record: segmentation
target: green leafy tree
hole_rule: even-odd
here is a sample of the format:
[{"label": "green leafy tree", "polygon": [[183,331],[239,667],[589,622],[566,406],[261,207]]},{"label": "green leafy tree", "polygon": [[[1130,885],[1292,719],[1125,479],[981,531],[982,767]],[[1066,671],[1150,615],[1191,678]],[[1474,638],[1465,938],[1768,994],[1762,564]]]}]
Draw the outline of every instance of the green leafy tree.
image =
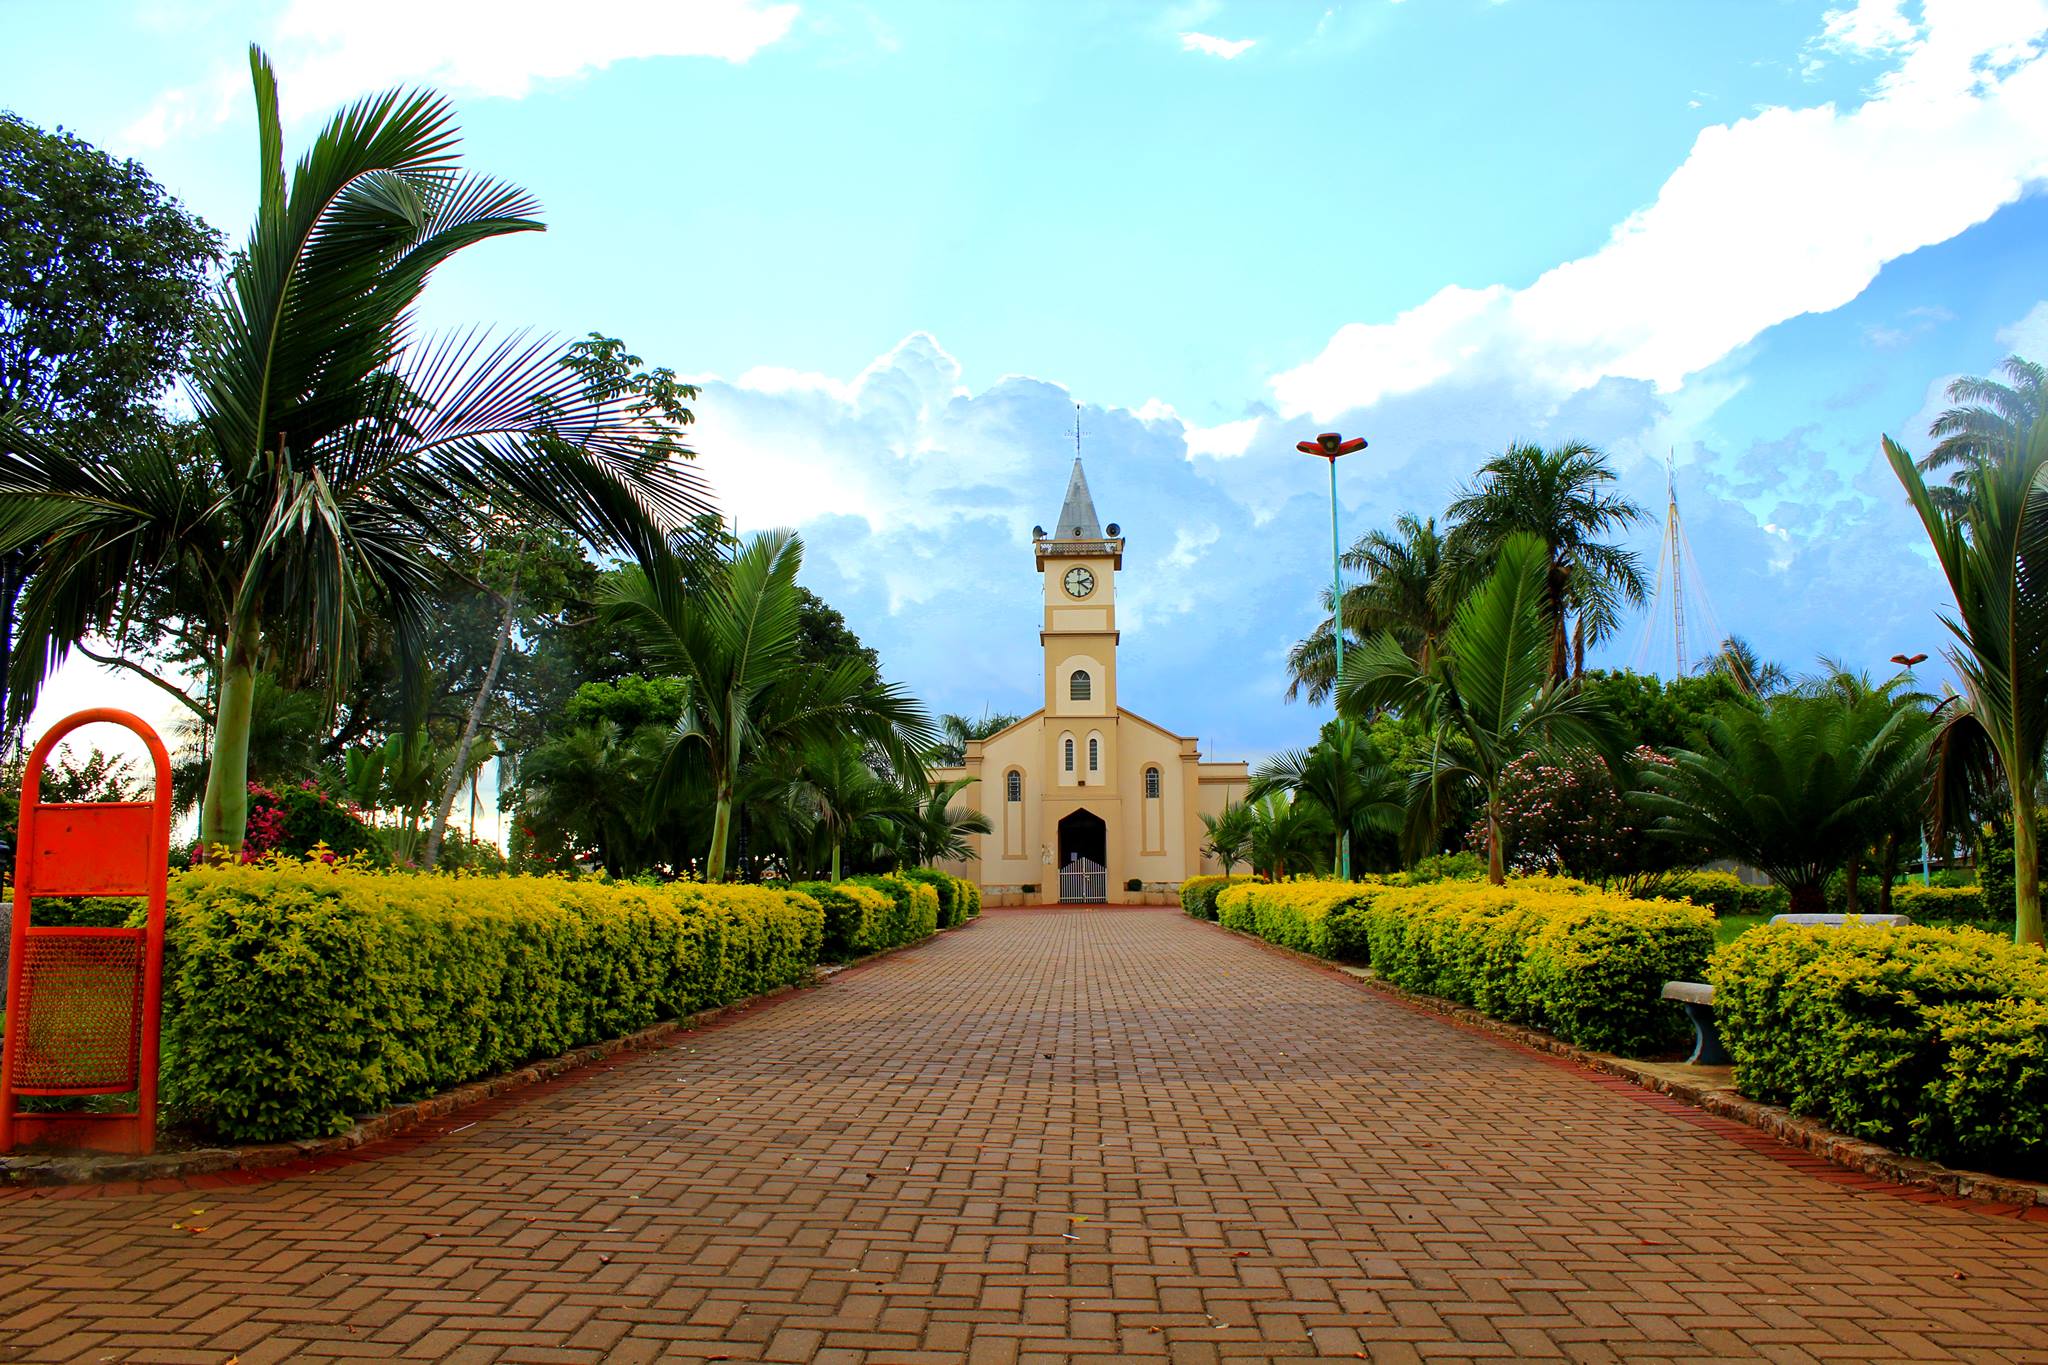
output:
[{"label": "green leafy tree", "polygon": [[522,835],[540,854],[592,855],[612,875],[632,875],[648,869],[654,857],[650,817],[657,812],[645,795],[661,768],[666,742],[664,731],[651,725],[630,732],[608,718],[579,724],[537,746],[522,763],[520,816]]},{"label": "green leafy tree", "polygon": [[[1445,545],[1433,518],[1424,520],[1403,513],[1391,534],[1376,529],[1359,538],[1343,556],[1344,568],[1365,573],[1365,581],[1345,590],[1343,614],[1347,645],[1381,631],[1390,631],[1419,662],[1427,662],[1439,650],[1457,600],[1445,571]],[[1323,619],[1309,637],[1296,645],[1289,655],[1289,701],[1304,693],[1312,704],[1328,698],[1335,677],[1328,589],[1322,595]]]},{"label": "green leafy tree", "polygon": [[1827,877],[1858,856],[1905,809],[1915,808],[1926,792],[1928,735],[1924,712],[1889,689],[1847,701],[1842,696],[1789,693],[1773,699],[1762,711],[1733,705],[1707,720],[1700,748],[1673,751],[1669,764],[1645,769],[1639,806],[1657,820],[1653,833],[1705,847],[1714,854],[1750,863],[1787,889],[1795,913],[1824,912]]},{"label": "green leafy tree", "polygon": [[[11,114],[0,112],[0,311],[0,411],[57,443],[114,446],[160,442],[168,421],[157,405],[186,354],[221,244],[219,235],[181,205],[136,162],[117,160],[64,131],[47,132]],[[31,543],[0,553],[0,683],[11,673],[16,603],[40,556]],[[32,696],[8,688],[2,723],[11,738],[25,721]]]},{"label": "green leafy tree", "polygon": [[847,657],[831,668],[805,667],[799,655],[799,598],[795,580],[802,561],[802,541],[793,533],[779,531],[753,537],[724,570],[693,593],[665,561],[623,571],[606,588],[607,604],[616,621],[637,635],[650,660],[689,688],[687,706],[675,729],[656,795],[675,789],[694,764],[706,780],[715,809],[705,876],[714,882],[725,876],[736,792],[744,769],[759,753],[788,751],[814,741],[854,740],[877,747],[898,775],[922,777],[924,755],[937,740],[937,730],[920,706],[897,686],[883,682],[863,658]]},{"label": "green leafy tree", "polygon": [[1616,477],[1603,452],[1576,440],[1550,449],[1518,441],[1480,467],[1477,482],[1462,489],[1447,511],[1453,525],[1447,543],[1448,570],[1455,584],[1472,585],[1487,575],[1509,538],[1534,535],[1546,548],[1546,567],[1541,613],[1552,634],[1548,675],[1554,682],[1583,671],[1584,651],[1617,629],[1623,605],[1642,605],[1648,588],[1638,555],[1608,539],[1644,519],[1642,508],[1609,489]]},{"label": "green leafy tree", "polygon": [[1350,877],[1350,838],[1367,830],[1396,831],[1403,825],[1401,790],[1362,725],[1341,717],[1326,727],[1315,746],[1283,751],[1266,758],[1253,773],[1248,795],[1253,800],[1280,791],[1316,803],[1330,816],[1335,842],[1332,865],[1341,877]]},{"label": "green leafy tree", "polygon": [[1580,686],[1612,715],[1623,742],[1632,748],[1642,746],[1657,750],[1694,746],[1705,719],[1729,704],[1757,705],[1751,694],[1727,672],[1713,671],[1666,679],[1654,674],[1620,670],[1589,670],[1580,680]]},{"label": "green leafy tree", "polygon": [[1994,768],[2009,797],[2015,856],[2015,936],[2021,942],[2043,944],[2038,807],[2048,729],[2048,420],[2036,420],[2023,441],[1998,450],[1992,459],[1966,469],[1961,507],[1951,512],[1939,505],[1907,452],[1886,436],[1882,447],[1922,521],[1955,601],[1956,612],[1942,616],[1957,645],[1945,652],[1961,684],[1962,705],[1947,709],[1936,746],[1941,756],[1940,813],[1958,807],[1952,795],[1965,783],[1969,770]]},{"label": "green leafy tree", "polygon": [[1426,666],[1408,654],[1396,636],[1384,632],[1347,655],[1337,694],[1341,713],[1359,718],[1389,707],[1422,722],[1433,739],[1432,751],[1411,785],[1410,806],[1417,829],[1440,830],[1453,788],[1466,787],[1478,792],[1486,822],[1490,879],[1498,885],[1506,879],[1500,808],[1507,769],[1525,754],[1589,749],[1612,761],[1619,756],[1612,716],[1582,689],[1553,678],[1555,627],[1551,549],[1537,536],[1515,533],[1500,543],[1493,575],[1460,606],[1446,635],[1443,650]]},{"label": "green leafy tree", "polygon": [[920,814],[916,798],[874,772],[858,742],[814,740],[805,747],[798,772],[785,784],[784,799],[803,821],[822,833],[829,847],[829,879],[836,883],[842,878],[844,850],[851,839],[877,840]]},{"label": "green leafy tree", "polygon": [[401,659],[415,654],[444,572],[435,550],[447,525],[482,508],[565,527],[598,544],[651,555],[701,505],[677,431],[654,405],[593,386],[555,343],[465,335],[419,343],[412,310],[433,269],[469,245],[542,226],[522,190],[460,171],[450,107],[431,92],[391,93],[358,101],[328,122],[287,179],[274,72],[252,48],[261,169],[256,226],[200,329],[189,389],[199,428],[195,463],[155,451],[76,449],[47,440],[14,419],[0,419],[0,553],[40,541],[44,558],[23,599],[23,633],[34,644],[17,659],[15,686],[33,690],[66,648],[134,600],[130,588],[146,580],[162,591],[155,618],[182,617],[209,661],[215,747],[201,811],[201,838],[214,847],[239,848],[245,833],[249,728],[256,677],[266,664],[337,687],[354,664],[357,634],[367,614],[389,621]]},{"label": "green leafy tree", "polygon": [[1236,864],[1248,860],[1255,814],[1252,806],[1243,801],[1229,802],[1221,812],[1214,814],[1203,812],[1200,817],[1205,829],[1204,849],[1219,861],[1227,877]]},{"label": "green leafy tree", "polygon": [[921,793],[913,794],[909,817],[900,824],[901,840],[899,850],[904,863],[925,864],[946,860],[963,860],[974,855],[969,836],[991,834],[994,826],[985,814],[957,805],[957,797],[978,778],[959,778],[927,783]]}]

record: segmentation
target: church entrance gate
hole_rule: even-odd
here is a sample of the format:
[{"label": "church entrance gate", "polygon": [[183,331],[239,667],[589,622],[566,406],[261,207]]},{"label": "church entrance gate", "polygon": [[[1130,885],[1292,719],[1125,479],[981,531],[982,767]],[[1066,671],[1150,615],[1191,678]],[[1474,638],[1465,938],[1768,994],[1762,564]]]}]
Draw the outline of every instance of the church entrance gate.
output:
[{"label": "church entrance gate", "polygon": [[1107,902],[1106,823],[1088,810],[1077,810],[1058,822],[1058,834],[1060,878],[1060,900],[1064,903],[1103,903]]}]

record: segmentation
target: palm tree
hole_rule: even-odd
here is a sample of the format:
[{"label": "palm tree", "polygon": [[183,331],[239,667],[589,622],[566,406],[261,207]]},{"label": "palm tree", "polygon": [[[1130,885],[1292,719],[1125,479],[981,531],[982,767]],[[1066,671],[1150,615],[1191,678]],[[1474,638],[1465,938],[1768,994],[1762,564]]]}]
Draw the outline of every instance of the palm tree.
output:
[{"label": "palm tree", "polygon": [[1695,673],[1702,676],[1725,675],[1746,693],[1754,697],[1769,697],[1785,689],[1791,682],[1790,674],[1775,661],[1763,660],[1754,648],[1742,637],[1731,635],[1726,637],[1715,651],[1696,666]]},{"label": "palm tree", "polygon": [[[1966,469],[1960,510],[1950,512],[1939,506],[1909,454],[1886,436],[1882,447],[1921,518],[1956,602],[1956,613],[1943,619],[1958,644],[1945,652],[1961,683],[1962,705],[1948,708],[1937,743],[1950,779],[1967,769],[1974,754],[1996,763],[2011,804],[2015,858],[2016,940],[2044,944],[2037,821],[2044,751],[2048,741],[2048,419],[2037,419],[2024,438],[1984,464]],[[1943,781],[1941,790],[1953,791],[1954,781]]]},{"label": "palm tree", "polygon": [[732,827],[732,807],[741,772],[760,753],[787,752],[813,742],[860,742],[878,747],[901,778],[922,779],[924,756],[938,738],[936,728],[919,705],[898,687],[882,682],[864,659],[849,656],[830,668],[804,667],[799,658],[799,595],[795,580],[802,561],[803,543],[793,532],[775,531],[753,537],[730,562],[691,588],[674,559],[656,558],[647,568],[627,567],[605,585],[602,597],[614,619],[632,632],[655,665],[688,685],[688,700],[651,798],[659,801],[678,787],[691,764],[702,770],[714,798],[714,820],[706,864],[707,881],[723,879]]},{"label": "palm tree", "polygon": [[1236,862],[1247,860],[1254,820],[1253,808],[1243,801],[1229,802],[1219,814],[1201,813],[1200,817],[1205,829],[1204,850],[1215,856],[1222,865],[1224,875],[1228,877]]},{"label": "palm tree", "polygon": [[[1393,535],[1377,529],[1359,538],[1343,557],[1344,568],[1366,573],[1365,581],[1346,590],[1343,616],[1347,644],[1383,630],[1391,630],[1417,660],[1429,659],[1439,647],[1454,605],[1444,571],[1444,544],[1434,521],[1404,514],[1398,518]],[[1320,703],[1330,694],[1334,672],[1329,590],[1322,594],[1323,621],[1290,652],[1288,701],[1305,692],[1310,703]]]},{"label": "palm tree", "polygon": [[68,648],[127,612],[143,593],[183,620],[207,655],[216,724],[199,832],[209,845],[239,848],[245,831],[251,710],[259,670],[275,665],[289,684],[320,675],[335,690],[351,668],[358,626],[374,611],[388,618],[404,652],[415,652],[441,572],[433,546],[474,508],[556,522],[600,546],[646,553],[703,503],[676,433],[686,415],[598,383],[553,341],[464,335],[418,342],[412,309],[434,269],[466,246],[542,227],[524,191],[459,170],[451,108],[431,92],[393,92],[357,101],[328,122],[287,180],[275,77],[262,52],[251,48],[261,167],[256,225],[200,326],[188,394],[197,416],[196,460],[171,447],[58,449],[13,417],[0,417],[0,554],[40,542],[41,566],[23,597],[13,690],[32,693]]},{"label": "palm tree", "polygon": [[1546,675],[1553,660],[1554,628],[1549,615],[1552,555],[1536,535],[1516,533],[1501,542],[1494,572],[1457,610],[1440,653],[1425,668],[1386,631],[1347,655],[1337,694],[1340,712],[1357,718],[1390,707],[1420,720],[1435,738],[1425,764],[1412,779],[1410,798],[1420,824],[1438,829],[1452,789],[1460,784],[1476,788],[1483,800],[1488,835],[1490,880],[1499,885],[1506,879],[1500,818],[1503,774],[1509,765],[1526,754],[1591,749],[1613,764],[1619,761],[1620,740],[1606,707],[1583,690]]},{"label": "palm tree", "polygon": [[1251,864],[1275,882],[1292,873],[1310,869],[1315,846],[1330,834],[1331,826],[1327,813],[1313,802],[1292,800],[1278,792],[1244,803],[1249,812],[1248,849]]},{"label": "palm tree", "polygon": [[965,762],[966,747],[969,742],[984,740],[1016,723],[1021,718],[1013,714],[985,710],[980,717],[968,717],[953,712],[940,715],[939,724],[943,738],[933,751],[932,760],[937,766],[957,766]]},{"label": "palm tree", "polygon": [[992,834],[993,824],[983,812],[954,806],[956,798],[978,778],[956,778],[929,784],[921,794],[912,794],[910,815],[900,824],[899,852],[907,863],[926,864],[943,860],[963,860],[974,856],[968,836]]},{"label": "palm tree", "polygon": [[880,778],[868,764],[861,745],[842,739],[837,741],[815,740],[805,747],[800,767],[784,788],[784,801],[802,817],[824,833],[830,849],[830,881],[841,880],[843,851],[847,840],[862,828],[912,818],[915,803],[901,788]]},{"label": "palm tree", "polygon": [[1889,686],[1851,698],[1842,692],[1781,695],[1760,710],[1730,704],[1719,709],[1703,723],[1701,749],[1672,751],[1668,765],[1645,765],[1639,805],[1658,819],[1653,834],[1703,845],[1716,854],[1749,862],[1788,890],[1795,913],[1824,911],[1826,878],[1861,854],[1922,799],[1926,786],[1929,731],[1925,712],[1908,696]]},{"label": "palm tree", "polygon": [[2000,367],[2010,383],[1966,375],[1949,384],[1946,395],[1953,405],[1932,422],[1928,432],[1937,442],[1916,464],[1919,471],[1950,470],[1949,485],[1929,488],[1930,499],[1945,511],[1956,515],[1968,504],[1970,475],[2016,455],[2038,422],[2048,415],[2048,368],[2015,355],[2007,358]]},{"label": "palm tree", "polygon": [[662,754],[651,727],[639,735],[626,733],[614,720],[602,719],[574,728],[537,746],[526,755],[521,774],[521,819],[530,826],[572,841],[581,834],[606,870],[618,876],[645,869],[650,808],[644,794],[660,766]]},{"label": "palm tree", "polygon": [[1548,675],[1554,682],[1583,672],[1584,651],[1618,627],[1622,603],[1642,605],[1648,588],[1638,555],[1603,538],[1644,518],[1641,507],[1606,488],[1616,477],[1602,451],[1576,440],[1548,450],[1530,443],[1514,443],[1480,467],[1478,484],[1463,488],[1447,510],[1453,524],[1446,549],[1452,581],[1471,585],[1488,573],[1509,536],[1536,535],[1548,552],[1541,614],[1552,636]]},{"label": "palm tree", "polygon": [[1350,879],[1349,848],[1351,834],[1375,827],[1392,833],[1401,826],[1403,808],[1393,775],[1381,759],[1365,729],[1352,720],[1340,717],[1329,725],[1312,748],[1282,751],[1264,760],[1253,774],[1247,796],[1253,800],[1279,791],[1316,803],[1330,815],[1336,842],[1332,865],[1342,879]]}]

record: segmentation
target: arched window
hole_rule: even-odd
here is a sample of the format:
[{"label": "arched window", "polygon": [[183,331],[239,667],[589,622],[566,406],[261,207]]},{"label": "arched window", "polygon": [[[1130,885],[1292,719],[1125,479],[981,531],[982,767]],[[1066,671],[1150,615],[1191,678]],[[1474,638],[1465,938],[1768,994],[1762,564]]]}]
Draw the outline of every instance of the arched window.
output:
[{"label": "arched window", "polygon": [[1147,799],[1159,799],[1161,792],[1161,777],[1160,770],[1156,767],[1148,767],[1145,772],[1144,785],[1144,793]]},{"label": "arched window", "polygon": [[1006,775],[1006,798],[1008,802],[1020,802],[1022,798],[1022,781],[1020,773],[1013,770]]},{"label": "arched window", "polygon": [[1070,699],[1076,701],[1087,701],[1091,699],[1091,678],[1086,670],[1076,670],[1070,677]]},{"label": "arched window", "polygon": [[1091,772],[1099,770],[1099,740],[1091,736],[1088,742],[1088,765]]},{"label": "arched window", "polygon": [[1075,742],[1070,736],[1064,740],[1064,765],[1065,771],[1070,772],[1074,771],[1075,763]]}]

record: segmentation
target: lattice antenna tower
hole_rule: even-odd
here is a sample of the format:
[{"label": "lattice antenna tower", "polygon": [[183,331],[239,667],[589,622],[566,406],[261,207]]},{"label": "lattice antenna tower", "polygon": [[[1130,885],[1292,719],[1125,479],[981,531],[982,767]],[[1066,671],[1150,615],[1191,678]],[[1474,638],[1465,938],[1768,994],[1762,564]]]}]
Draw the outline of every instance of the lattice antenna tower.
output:
[{"label": "lattice antenna tower", "polygon": [[1666,533],[1672,573],[1672,603],[1675,649],[1676,675],[1684,678],[1688,670],[1685,627],[1683,557],[1684,540],[1675,490],[1675,452],[1667,450],[1667,516]]}]

